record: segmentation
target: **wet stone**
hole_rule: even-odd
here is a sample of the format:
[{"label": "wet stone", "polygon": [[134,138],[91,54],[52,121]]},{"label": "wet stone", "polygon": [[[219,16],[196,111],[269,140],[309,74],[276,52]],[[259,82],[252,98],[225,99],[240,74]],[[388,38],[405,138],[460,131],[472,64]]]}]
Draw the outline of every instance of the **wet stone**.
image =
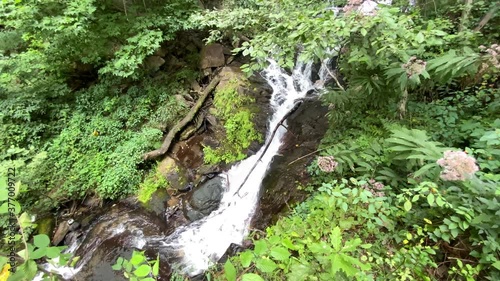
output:
[{"label": "wet stone", "polygon": [[217,209],[222,198],[224,189],[222,179],[221,177],[215,177],[208,180],[202,184],[194,191],[189,199],[189,207],[186,208],[186,216],[192,221],[200,219],[205,216],[209,215],[213,211]]}]

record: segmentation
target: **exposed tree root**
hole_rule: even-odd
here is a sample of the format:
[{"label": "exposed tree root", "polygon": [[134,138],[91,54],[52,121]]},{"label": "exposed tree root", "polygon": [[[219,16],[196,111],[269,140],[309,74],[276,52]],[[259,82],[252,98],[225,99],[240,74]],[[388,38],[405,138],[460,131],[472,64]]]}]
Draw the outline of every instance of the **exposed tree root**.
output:
[{"label": "exposed tree root", "polygon": [[146,153],[142,156],[144,160],[148,160],[155,159],[164,155],[167,153],[174,139],[180,131],[181,131],[190,123],[197,113],[210,93],[213,91],[220,81],[220,77],[216,76],[205,89],[196,103],[190,110],[187,115],[172,128],[167,135],[160,148]]}]

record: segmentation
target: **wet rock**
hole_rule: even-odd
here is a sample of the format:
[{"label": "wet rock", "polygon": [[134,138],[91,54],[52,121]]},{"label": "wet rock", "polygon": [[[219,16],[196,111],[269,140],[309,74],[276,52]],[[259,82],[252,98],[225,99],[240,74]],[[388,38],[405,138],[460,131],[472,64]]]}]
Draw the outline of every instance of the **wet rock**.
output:
[{"label": "wet rock", "polygon": [[69,231],[70,229],[70,224],[67,222],[69,221],[64,221],[59,224],[55,233],[52,240],[52,244],[55,246],[60,244],[61,240],[62,242],[64,238]]},{"label": "wet rock", "polygon": [[172,149],[172,156],[177,160],[180,165],[189,169],[195,169],[202,165],[203,161],[203,148],[202,144],[205,138],[209,137],[205,135],[196,135],[186,140],[177,142]]},{"label": "wet rock", "polygon": [[81,224],[82,228],[86,227],[95,219],[96,215],[96,214],[93,213],[91,214],[86,215],[82,220],[81,218]]},{"label": "wet rock", "polygon": [[191,195],[189,199],[189,206],[186,210],[186,216],[192,221],[197,220],[203,217],[209,215],[213,211],[217,209],[222,198],[222,194],[224,190],[223,185],[222,178],[216,177],[207,181],[199,186]]},{"label": "wet rock", "polygon": [[268,173],[264,179],[262,185],[262,193],[260,203],[252,222],[254,228],[263,230],[278,219],[278,214],[288,205],[294,202],[300,202],[307,196],[304,192],[297,189],[299,183],[303,185],[307,184],[309,177],[306,168],[317,155],[313,154],[298,161],[294,161],[303,156],[316,150],[322,137],[328,128],[328,121],[325,116],[329,109],[322,105],[320,101],[314,100],[306,100],[300,108],[287,120],[288,124],[288,131],[284,137],[282,146],[279,152],[281,156],[275,157],[271,165]]},{"label": "wet rock", "polygon": [[[148,244],[154,242],[156,237],[161,240],[169,234],[168,227],[162,218],[155,216],[141,208],[118,203],[106,209],[98,216],[89,229],[88,233],[83,237],[83,241],[76,251],[74,256],[80,256],[80,259],[76,266],[84,265],[82,269],[72,280],[122,280],[123,274],[118,271],[113,271],[111,267],[119,256],[129,258],[133,249],[139,249],[154,253],[150,258],[156,258],[156,254],[161,250],[158,244]],[[162,274],[162,269],[160,269],[160,274],[163,280],[168,280],[166,274]],[[168,265],[167,261],[161,260],[160,266]],[[145,237],[149,238],[147,241]]]},{"label": "wet rock", "polygon": [[166,189],[162,188],[160,188],[155,191],[148,202],[142,204],[147,210],[152,212],[158,216],[159,216],[163,215],[165,208],[166,206],[167,208],[167,203],[171,198]]},{"label": "wet rock", "polygon": [[77,222],[72,220],[70,220],[69,219],[68,224],[70,224],[69,231],[74,231],[81,227],[80,223]]},{"label": "wet rock", "polygon": [[213,67],[219,67],[224,65],[225,63],[225,59],[223,51],[223,46],[219,44],[209,44],[211,45],[204,46],[201,52],[201,58],[200,67],[201,69],[205,69]]},{"label": "wet rock", "polygon": [[171,188],[176,189],[182,189],[190,182],[189,178],[189,174],[186,168],[178,164],[173,158],[166,156],[160,163],[157,168],[159,173],[167,179]]},{"label": "wet rock", "polygon": [[80,231],[72,231],[67,234],[64,239],[64,244],[66,245],[70,245],[74,244],[77,240],[82,234],[82,232]]}]

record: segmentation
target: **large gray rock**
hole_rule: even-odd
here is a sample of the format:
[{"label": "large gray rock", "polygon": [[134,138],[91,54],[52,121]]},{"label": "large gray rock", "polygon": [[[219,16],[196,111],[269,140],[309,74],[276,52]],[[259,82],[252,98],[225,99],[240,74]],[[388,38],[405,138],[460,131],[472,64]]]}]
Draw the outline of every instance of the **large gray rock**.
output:
[{"label": "large gray rock", "polygon": [[189,205],[186,209],[186,216],[192,221],[196,220],[208,215],[213,211],[217,209],[222,198],[224,189],[222,179],[221,177],[216,177],[205,182],[193,192],[189,200]]},{"label": "large gray rock", "polygon": [[225,64],[225,60],[223,46],[219,44],[212,44],[210,45],[204,46],[201,52],[201,57],[200,68],[203,69],[214,67],[219,67],[224,65]]}]

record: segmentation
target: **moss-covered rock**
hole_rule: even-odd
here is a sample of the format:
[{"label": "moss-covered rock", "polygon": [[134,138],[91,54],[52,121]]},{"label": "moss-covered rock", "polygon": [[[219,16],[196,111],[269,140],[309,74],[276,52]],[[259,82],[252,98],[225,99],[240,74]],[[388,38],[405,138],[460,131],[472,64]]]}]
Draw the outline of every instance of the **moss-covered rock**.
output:
[{"label": "moss-covered rock", "polygon": [[37,222],[37,230],[39,234],[45,234],[50,237],[52,234],[54,230],[55,226],[55,218],[51,216],[50,216],[42,218],[38,221]]},{"label": "moss-covered rock", "polygon": [[175,159],[167,156],[160,163],[157,168],[157,172],[165,178],[168,182],[170,188],[177,190],[183,190],[190,181],[190,175],[188,170],[182,166],[177,163]]},{"label": "moss-covered rock", "polygon": [[254,103],[254,98],[247,94],[250,84],[243,72],[237,67],[224,67],[219,75],[221,80],[216,89],[214,100],[214,110],[211,111],[220,121],[223,125],[222,131],[217,134],[220,144],[218,147],[214,147],[208,146],[204,148],[204,161],[209,164],[214,164],[222,162],[229,163],[243,159],[247,156],[247,149],[253,142],[262,141],[262,136],[256,129],[253,120],[255,116],[256,107],[251,105]]}]

